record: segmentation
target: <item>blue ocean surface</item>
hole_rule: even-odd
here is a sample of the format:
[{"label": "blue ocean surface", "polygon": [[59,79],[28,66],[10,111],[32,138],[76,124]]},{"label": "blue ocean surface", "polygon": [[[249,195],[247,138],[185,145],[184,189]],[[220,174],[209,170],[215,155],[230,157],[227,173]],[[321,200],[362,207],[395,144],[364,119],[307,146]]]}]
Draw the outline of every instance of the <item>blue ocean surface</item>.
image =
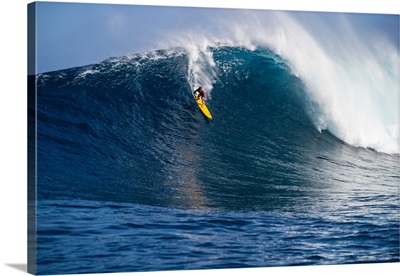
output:
[{"label": "blue ocean surface", "polygon": [[[400,157],[398,153],[347,142],[337,137],[338,128],[320,129],[316,123],[324,113],[324,107],[312,98],[307,83],[295,73],[284,58],[267,48],[248,49],[241,47],[222,46],[210,48],[193,63],[189,52],[180,48],[153,51],[129,56],[112,58],[97,64],[29,76],[29,81],[35,82],[37,106],[29,106],[37,121],[37,274],[91,273],[305,265],[399,262],[399,205]],[[196,105],[191,94],[197,84],[206,88],[208,106],[213,116],[212,120],[205,119]]]}]

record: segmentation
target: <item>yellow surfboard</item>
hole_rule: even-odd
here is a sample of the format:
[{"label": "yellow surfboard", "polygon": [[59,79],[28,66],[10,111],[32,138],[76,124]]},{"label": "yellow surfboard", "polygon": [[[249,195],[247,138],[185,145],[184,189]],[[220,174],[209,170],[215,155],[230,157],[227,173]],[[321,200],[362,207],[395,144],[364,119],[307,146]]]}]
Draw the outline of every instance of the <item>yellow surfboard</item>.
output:
[{"label": "yellow surfboard", "polygon": [[203,100],[196,95],[194,95],[196,102],[199,108],[202,112],[207,118],[212,119],[212,116],[209,110]]}]

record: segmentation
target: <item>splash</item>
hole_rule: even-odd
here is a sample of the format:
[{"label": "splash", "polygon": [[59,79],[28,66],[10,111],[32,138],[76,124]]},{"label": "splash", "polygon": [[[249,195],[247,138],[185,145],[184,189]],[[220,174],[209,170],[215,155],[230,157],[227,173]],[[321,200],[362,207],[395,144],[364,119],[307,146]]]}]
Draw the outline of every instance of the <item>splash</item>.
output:
[{"label": "splash", "polygon": [[211,92],[216,79],[217,75],[216,65],[214,61],[212,52],[206,40],[204,40],[204,43],[197,47],[195,43],[188,44],[190,46],[185,48],[187,52],[189,61],[188,64],[188,81],[191,86],[193,90],[200,86],[202,86],[207,92],[207,97],[211,99]]}]

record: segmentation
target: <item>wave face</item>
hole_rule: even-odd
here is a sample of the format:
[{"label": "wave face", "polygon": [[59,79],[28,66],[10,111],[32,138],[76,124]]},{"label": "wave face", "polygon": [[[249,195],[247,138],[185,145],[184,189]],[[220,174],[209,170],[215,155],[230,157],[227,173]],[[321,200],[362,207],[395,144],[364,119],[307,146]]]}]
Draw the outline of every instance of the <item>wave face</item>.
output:
[{"label": "wave face", "polygon": [[[399,261],[398,197],[399,155],[382,153],[369,149],[349,145],[328,132],[317,130],[313,117],[315,105],[310,99],[306,83],[296,75],[285,59],[268,49],[220,46],[193,53],[182,48],[155,51],[121,58],[113,58],[97,64],[31,76],[28,81],[37,83],[37,196],[38,200],[37,233],[37,269],[38,274],[112,272],[327,264]],[[214,119],[210,122],[201,114],[191,94],[198,83],[206,88],[208,106]],[[30,115],[36,114],[31,105]]]},{"label": "wave face", "polygon": [[[321,159],[357,167],[359,154],[366,160],[375,159],[376,152],[347,145],[328,132],[318,132],[309,111],[311,105],[304,82],[293,74],[291,68],[278,56],[269,50],[257,49],[253,51],[238,47],[221,47],[210,49],[205,53],[200,52],[194,63],[191,54],[182,49],[158,51],[121,58],[113,58],[98,64],[39,75],[37,80],[38,92],[38,140],[39,158],[38,170],[46,176],[42,187],[44,196],[52,192],[54,182],[60,182],[56,192],[68,196],[80,195],[85,199],[109,200],[111,196],[118,201],[164,206],[241,209],[253,208],[270,209],[283,203],[274,196],[284,186],[289,185],[290,189],[301,190],[307,189],[304,185],[325,185],[326,179],[337,179],[337,169],[320,168]],[[204,81],[208,97],[208,105],[214,117],[212,122],[205,121],[192,99],[193,84],[200,81],[202,76],[196,68],[201,63],[203,76],[213,76],[212,82],[208,79]],[[393,160],[388,163],[396,167],[397,155],[383,155],[379,158]],[[226,190],[230,187],[233,197],[240,198],[244,202],[231,201]],[[97,189],[99,179],[108,183],[101,189]],[[343,181],[354,182],[353,175],[348,175]],[[70,173],[65,172],[63,168],[71,168]],[[290,206],[290,200],[284,204]],[[265,197],[269,198],[267,206]]]}]

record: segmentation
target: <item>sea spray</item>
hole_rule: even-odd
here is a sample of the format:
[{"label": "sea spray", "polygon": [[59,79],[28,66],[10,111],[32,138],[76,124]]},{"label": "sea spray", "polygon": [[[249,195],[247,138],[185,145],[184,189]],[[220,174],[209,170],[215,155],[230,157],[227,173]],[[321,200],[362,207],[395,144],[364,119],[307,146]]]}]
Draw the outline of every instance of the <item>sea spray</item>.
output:
[{"label": "sea spray", "polygon": [[[399,57],[394,46],[378,33],[371,32],[375,34],[374,40],[367,40],[361,36],[357,36],[358,32],[343,15],[338,18],[337,29],[333,31],[331,26],[319,26],[319,32],[313,33],[313,29],[307,30],[290,18],[284,15],[282,23],[285,41],[285,49],[280,49],[282,43],[277,40],[278,47],[272,44],[289,62],[306,85],[308,94],[312,102],[317,105],[318,112],[311,111],[311,116],[319,130],[326,129],[342,140],[354,146],[368,147],[387,153],[399,153],[399,123],[398,110],[399,94],[397,77]],[[323,28],[323,36],[318,36]]]},{"label": "sea spray", "polygon": [[188,81],[191,87],[195,89],[201,85],[207,92],[207,98],[210,99],[213,86],[217,74],[216,71],[216,65],[213,59],[213,55],[211,51],[208,46],[203,46],[202,48],[198,48],[194,46],[188,52]]}]

